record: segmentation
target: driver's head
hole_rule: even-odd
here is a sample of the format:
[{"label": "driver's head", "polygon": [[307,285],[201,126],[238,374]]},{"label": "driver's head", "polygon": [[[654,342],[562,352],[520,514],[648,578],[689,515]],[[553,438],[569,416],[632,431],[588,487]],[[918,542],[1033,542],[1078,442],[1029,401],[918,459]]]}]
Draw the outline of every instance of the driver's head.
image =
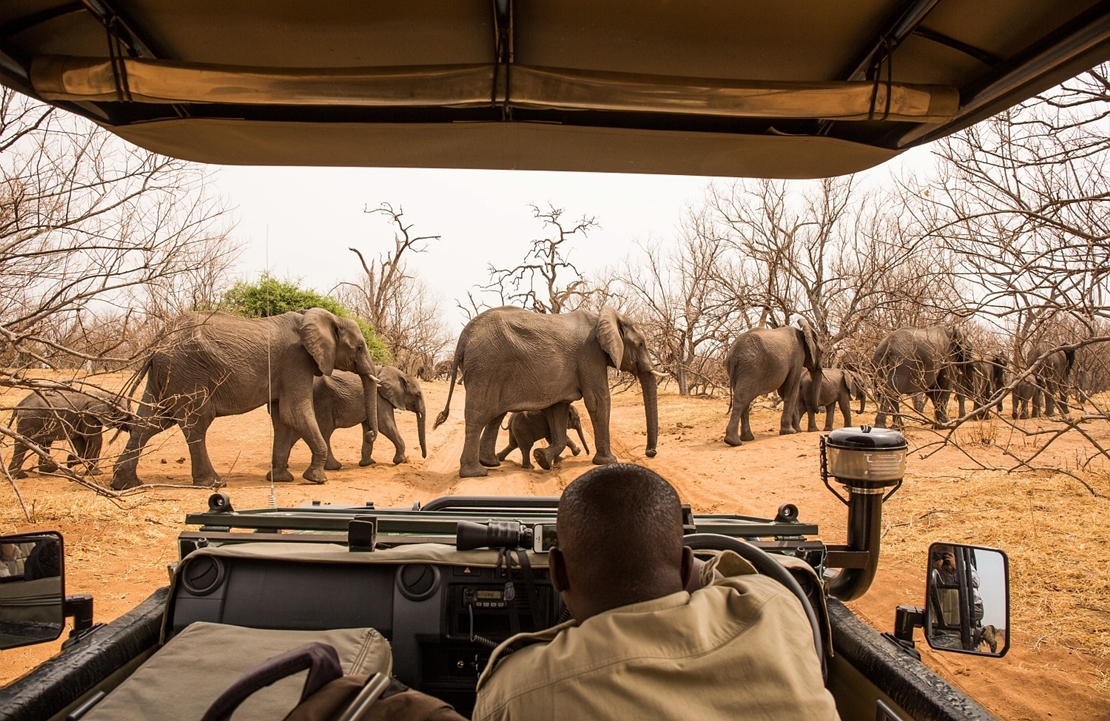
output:
[{"label": "driver's head", "polygon": [[570,484],[559,499],[557,526],[558,547],[550,553],[549,562],[553,580],[575,618],[579,621],[613,608],[649,600],[683,590],[692,571],[692,554],[683,547],[682,513],[678,494],[668,482],[651,470],[631,464],[612,464],[590,470]]}]

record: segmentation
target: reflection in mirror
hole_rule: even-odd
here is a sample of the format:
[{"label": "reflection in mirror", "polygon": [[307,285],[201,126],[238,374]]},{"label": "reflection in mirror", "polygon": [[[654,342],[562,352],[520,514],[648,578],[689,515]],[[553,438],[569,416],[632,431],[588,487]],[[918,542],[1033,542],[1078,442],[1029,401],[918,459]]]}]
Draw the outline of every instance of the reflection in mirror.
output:
[{"label": "reflection in mirror", "polygon": [[935,649],[998,657],[1005,655],[1009,647],[1009,610],[1008,559],[1001,550],[957,544],[935,543],[930,546],[925,615],[925,636],[930,646]]},{"label": "reflection in mirror", "polygon": [[64,584],[62,536],[53,532],[0,537],[0,650],[55,640],[59,637],[64,627]]}]

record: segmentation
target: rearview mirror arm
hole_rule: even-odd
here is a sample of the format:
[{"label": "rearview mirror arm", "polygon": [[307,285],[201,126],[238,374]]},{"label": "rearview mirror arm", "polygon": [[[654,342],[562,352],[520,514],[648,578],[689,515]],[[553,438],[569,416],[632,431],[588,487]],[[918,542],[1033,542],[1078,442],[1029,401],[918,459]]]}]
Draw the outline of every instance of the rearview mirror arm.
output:
[{"label": "rearview mirror arm", "polygon": [[73,617],[74,623],[68,639],[64,642],[62,648],[65,649],[77,643],[102,625],[93,623],[93,598],[90,594],[65,595],[63,607],[63,613],[65,617]]}]

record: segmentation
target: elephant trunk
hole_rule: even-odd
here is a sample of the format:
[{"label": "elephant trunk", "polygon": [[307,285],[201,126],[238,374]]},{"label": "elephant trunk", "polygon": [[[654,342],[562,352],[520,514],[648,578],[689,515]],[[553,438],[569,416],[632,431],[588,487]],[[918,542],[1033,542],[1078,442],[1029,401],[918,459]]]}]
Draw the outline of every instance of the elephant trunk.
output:
[{"label": "elephant trunk", "polygon": [[366,412],[366,417],[371,428],[366,432],[365,437],[366,442],[371,443],[376,439],[378,432],[377,400],[378,396],[378,384],[372,375],[367,374],[361,376],[364,401]]},{"label": "elephant trunk", "polygon": [[[811,381],[810,398],[804,400],[809,408],[820,410],[820,403],[822,392],[823,374],[821,366],[817,365],[810,373]],[[802,403],[802,398],[797,400]]]},{"label": "elephant trunk", "polygon": [[426,445],[425,422],[426,415],[424,398],[421,395],[417,400],[416,409],[419,443],[423,459],[427,457]]},{"label": "elephant trunk", "polygon": [[657,453],[658,431],[658,412],[657,381],[655,375],[649,371],[639,375],[645,409],[647,432],[646,455],[650,457],[655,457]]}]

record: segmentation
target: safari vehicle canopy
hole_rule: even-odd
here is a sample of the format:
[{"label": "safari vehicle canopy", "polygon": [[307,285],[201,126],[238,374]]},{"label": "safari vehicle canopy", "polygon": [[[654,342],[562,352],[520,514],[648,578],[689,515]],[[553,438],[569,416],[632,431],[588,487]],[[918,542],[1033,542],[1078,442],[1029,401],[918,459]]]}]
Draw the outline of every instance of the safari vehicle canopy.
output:
[{"label": "safari vehicle canopy", "polygon": [[90,118],[142,147],[173,156],[212,163],[563,170],[739,176],[814,177],[850,173],[878,164],[905,150],[972,124],[1110,57],[1110,5],[1095,2],[908,0],[739,2],[592,2],[537,0],[418,0],[406,3],[165,0],[17,0],[0,4],[0,83]]}]

